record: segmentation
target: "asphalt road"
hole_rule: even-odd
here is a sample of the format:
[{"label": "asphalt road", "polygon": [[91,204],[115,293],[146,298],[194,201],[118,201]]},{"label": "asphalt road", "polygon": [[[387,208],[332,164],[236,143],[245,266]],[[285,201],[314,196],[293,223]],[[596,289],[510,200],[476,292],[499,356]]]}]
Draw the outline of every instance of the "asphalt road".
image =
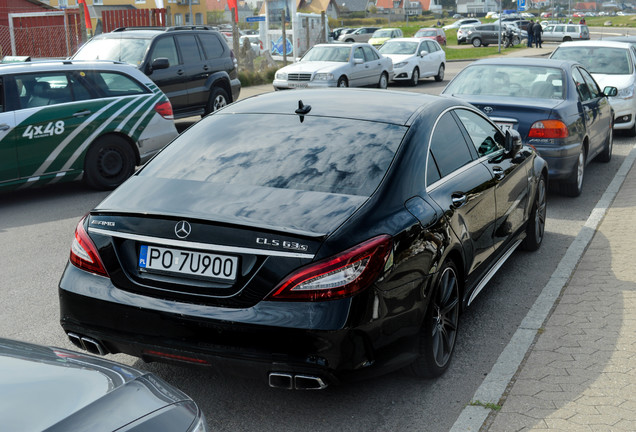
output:
[{"label": "asphalt road", "polygon": [[[236,377],[227,371],[160,364],[147,364],[126,355],[109,356],[115,360],[154,372],[192,396],[205,412],[211,430],[218,431],[431,431],[448,431],[492,367],[582,226],[636,140],[617,135],[612,160],[608,165],[594,162],[587,168],[583,196],[573,199],[550,193],[545,241],[536,253],[515,252],[461,319],[456,354],[448,372],[437,380],[417,380],[398,372],[372,380],[330,388],[319,392],[284,391],[266,387],[263,382]],[[57,283],[67,260],[75,226],[82,216],[108,194],[92,191],[79,183],[53,186],[43,189],[0,194],[0,297],[3,303],[0,318],[0,336],[44,344],[73,348],[58,323]],[[438,93],[444,85],[427,79],[414,88],[400,86],[401,90]],[[449,80],[454,73],[449,66],[446,76]],[[464,63],[453,63],[458,71]]]}]

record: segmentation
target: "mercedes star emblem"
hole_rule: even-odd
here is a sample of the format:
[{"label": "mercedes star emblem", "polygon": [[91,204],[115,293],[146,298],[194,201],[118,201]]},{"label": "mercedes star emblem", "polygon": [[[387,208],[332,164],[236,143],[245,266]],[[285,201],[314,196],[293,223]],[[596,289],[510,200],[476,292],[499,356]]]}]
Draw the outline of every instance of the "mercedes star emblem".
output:
[{"label": "mercedes star emblem", "polygon": [[191,225],[186,221],[179,221],[175,226],[175,232],[176,236],[182,239],[186,238],[191,232]]}]

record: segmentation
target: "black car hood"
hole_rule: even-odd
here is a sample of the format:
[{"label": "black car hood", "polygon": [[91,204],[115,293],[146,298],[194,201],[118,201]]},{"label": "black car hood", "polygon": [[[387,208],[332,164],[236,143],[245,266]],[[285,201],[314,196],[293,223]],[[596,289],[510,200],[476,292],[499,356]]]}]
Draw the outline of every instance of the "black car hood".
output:
[{"label": "black car hood", "polygon": [[143,375],[135,370],[116,363],[75,352],[0,339],[0,416],[3,430],[20,431],[61,430],[115,430],[151,413],[189,398],[179,392],[168,393],[156,389],[163,387],[155,377]]},{"label": "black car hood", "polygon": [[96,212],[138,213],[191,218],[270,229],[278,231],[311,236],[321,236],[331,233],[352,215],[369,197],[360,196],[244,185],[218,184],[185,180],[176,180],[138,176],[133,176],[95,208]]}]

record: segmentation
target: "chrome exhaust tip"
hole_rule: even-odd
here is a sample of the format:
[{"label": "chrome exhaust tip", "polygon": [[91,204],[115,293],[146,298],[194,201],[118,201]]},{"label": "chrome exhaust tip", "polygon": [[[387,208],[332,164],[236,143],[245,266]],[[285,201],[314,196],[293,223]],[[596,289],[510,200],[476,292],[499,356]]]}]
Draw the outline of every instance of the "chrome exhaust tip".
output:
[{"label": "chrome exhaust tip", "polygon": [[84,349],[84,346],[82,344],[80,336],[74,333],[70,333],[70,331],[67,335],[71,343],[78,348],[83,349]]},{"label": "chrome exhaust tip", "polygon": [[303,375],[296,375],[294,378],[294,388],[300,390],[321,390],[326,388],[329,385],[323,381],[320,377]]},{"label": "chrome exhaust tip", "polygon": [[293,378],[291,374],[283,373],[269,373],[269,386],[275,388],[280,388],[289,390],[293,389]]},{"label": "chrome exhaust tip", "polygon": [[91,338],[87,337],[81,337],[80,339],[85,350],[92,354],[102,355],[106,355],[108,352],[102,345],[101,343]]},{"label": "chrome exhaust tip", "polygon": [[304,375],[295,375],[287,373],[277,372],[273,372],[269,374],[269,387],[278,388],[290,390],[294,389],[299,390],[320,390],[324,389],[329,385],[321,378],[316,376]]}]

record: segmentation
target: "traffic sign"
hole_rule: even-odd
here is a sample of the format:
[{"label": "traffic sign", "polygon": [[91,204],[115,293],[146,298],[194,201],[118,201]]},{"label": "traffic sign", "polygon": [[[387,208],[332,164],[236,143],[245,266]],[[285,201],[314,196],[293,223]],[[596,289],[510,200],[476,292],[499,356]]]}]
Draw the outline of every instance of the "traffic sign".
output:
[{"label": "traffic sign", "polygon": [[254,22],[265,21],[267,17],[263,16],[253,16],[251,17],[246,17],[246,22]]},{"label": "traffic sign", "polygon": [[518,4],[517,10],[521,11],[525,11],[527,7],[526,4],[526,0],[517,0],[517,4]]}]

